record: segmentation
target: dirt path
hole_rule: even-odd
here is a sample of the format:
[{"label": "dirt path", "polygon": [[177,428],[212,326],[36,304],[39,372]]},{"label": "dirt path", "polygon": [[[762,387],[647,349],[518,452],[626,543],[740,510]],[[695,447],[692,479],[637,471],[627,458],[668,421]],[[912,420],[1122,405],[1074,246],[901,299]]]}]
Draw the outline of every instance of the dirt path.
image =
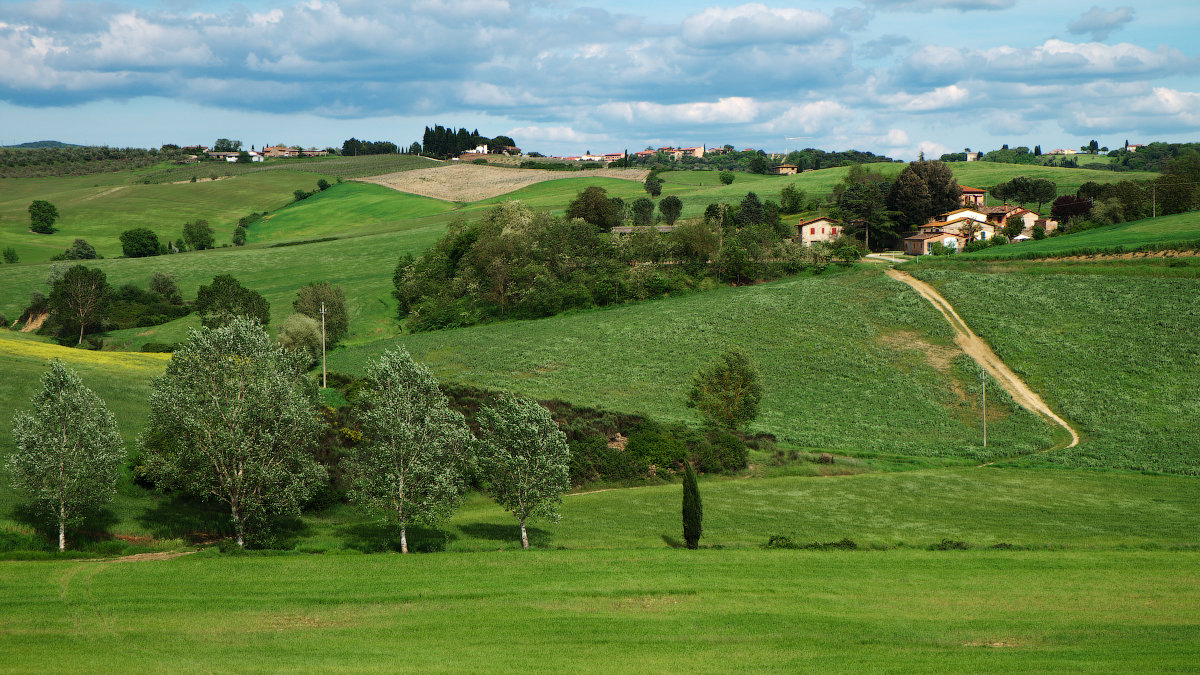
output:
[{"label": "dirt path", "polygon": [[136,554],[114,558],[102,558],[85,560],[84,562],[98,562],[107,563],[136,562],[162,560],[167,560],[196,553],[196,551],[179,551],[175,552],[160,552]]},{"label": "dirt path", "polygon": [[1071,442],[1062,448],[1075,447],[1079,442],[1079,435],[1068,423],[1059,416],[1008,367],[981,338],[976,335],[955,311],[952,305],[931,286],[905,273],[889,268],[886,275],[910,286],[939,310],[953,329],[956,343],[962,350],[988,372],[1009,394],[1019,405],[1040,415],[1064,428],[1070,434]]}]

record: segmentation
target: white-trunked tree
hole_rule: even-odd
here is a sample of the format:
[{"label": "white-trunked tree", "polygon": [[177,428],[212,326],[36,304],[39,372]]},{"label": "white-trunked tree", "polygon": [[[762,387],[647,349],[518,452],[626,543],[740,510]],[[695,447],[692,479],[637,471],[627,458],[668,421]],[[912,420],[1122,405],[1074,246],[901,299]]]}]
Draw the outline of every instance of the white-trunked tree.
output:
[{"label": "white-trunked tree", "polygon": [[465,477],[472,437],[462,415],[450,407],[436,380],[425,367],[415,362],[403,347],[386,352],[367,368],[368,386],[355,404],[364,439],[346,464],[351,482],[350,496],[361,508],[399,526],[401,553],[408,553],[407,529],[410,523],[435,525],[453,513],[465,488]]},{"label": "white-trunked tree", "polygon": [[109,502],[115,494],[120,465],[126,456],[114,417],[99,397],[82,383],[81,379],[56,358],[50,362],[50,370],[42,376],[43,389],[31,399],[32,408],[29,412],[21,411],[14,416],[13,437],[17,448],[8,461],[12,484],[53,515],[58,525],[58,550],[65,550],[65,528],[87,512]]},{"label": "white-trunked tree", "polygon": [[554,421],[548,410],[534,401],[506,393],[499,396],[495,404],[482,408],[476,418],[480,427],[477,456],[481,473],[494,500],[516,517],[520,521],[522,548],[530,548],[525,524],[529,518],[540,517],[552,521],[559,520],[558,508],[563,493],[569,489],[569,452],[565,434]]},{"label": "white-trunked tree", "polygon": [[277,346],[256,321],[238,316],[220,328],[192,331],[188,340],[175,351],[164,375],[154,380],[148,425],[141,440],[147,459],[147,471],[160,487],[178,489],[193,495],[214,497],[229,506],[239,548],[245,546],[247,523],[275,514],[295,515],[327,479],[327,470],[315,460],[313,452],[320,426],[315,385],[304,378],[309,356]]}]

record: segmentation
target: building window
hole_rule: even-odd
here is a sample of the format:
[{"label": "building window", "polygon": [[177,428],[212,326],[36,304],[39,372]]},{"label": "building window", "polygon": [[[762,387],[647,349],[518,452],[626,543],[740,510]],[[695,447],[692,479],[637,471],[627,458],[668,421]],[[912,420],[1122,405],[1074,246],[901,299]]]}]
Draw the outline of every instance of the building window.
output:
[{"label": "building window", "polygon": [[831,229],[831,234],[836,235],[837,233],[837,228],[835,227]]},{"label": "building window", "polygon": [[813,228],[810,228],[810,235],[814,235],[816,234],[815,227],[811,227]]}]

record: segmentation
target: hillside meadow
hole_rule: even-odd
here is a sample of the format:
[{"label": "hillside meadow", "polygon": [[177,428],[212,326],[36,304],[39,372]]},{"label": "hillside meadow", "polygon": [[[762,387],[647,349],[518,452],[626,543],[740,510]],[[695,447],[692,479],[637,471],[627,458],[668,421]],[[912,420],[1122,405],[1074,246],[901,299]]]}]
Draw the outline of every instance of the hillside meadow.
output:
[{"label": "hillside meadow", "polygon": [[1119,254],[1143,249],[1150,250],[1168,249],[1173,247],[1183,250],[1200,250],[1200,210],[1116,224],[1040,240],[1032,240],[956,255],[964,259],[977,260],[996,260],[1104,254]]}]

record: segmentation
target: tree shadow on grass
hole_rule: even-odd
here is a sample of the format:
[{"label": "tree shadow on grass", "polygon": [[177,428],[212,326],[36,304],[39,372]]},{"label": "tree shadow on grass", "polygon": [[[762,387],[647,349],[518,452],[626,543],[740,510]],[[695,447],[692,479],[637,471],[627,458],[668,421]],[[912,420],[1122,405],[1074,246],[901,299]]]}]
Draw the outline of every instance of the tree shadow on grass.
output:
[{"label": "tree shadow on grass", "polygon": [[[66,538],[69,547],[76,548],[83,544],[88,544],[112,539],[113,535],[108,530],[118,522],[116,514],[107,507],[86,512],[81,520],[66,528]],[[36,502],[24,502],[14,506],[11,513],[13,520],[32,529],[44,540],[47,547],[57,548],[58,523],[53,511]]]},{"label": "tree shadow on grass", "polygon": [[669,535],[663,533],[662,537],[663,541],[671,548],[680,549],[687,548],[684,542]]},{"label": "tree shadow on grass", "polygon": [[183,539],[191,543],[209,543],[233,535],[234,530],[228,507],[216,502],[174,495],[159,502],[137,517],[138,522],[157,538],[164,539]]},{"label": "tree shadow on grass", "polygon": [[[476,523],[457,526],[459,530],[469,537],[486,540],[520,543],[520,524],[515,522],[510,525],[504,525],[493,523]],[[546,548],[551,545],[551,533],[546,530],[526,524],[526,529],[531,547]]]},{"label": "tree shadow on grass", "polygon": [[[396,525],[372,520],[341,526],[334,531],[341,539],[344,548],[362,551],[366,553],[401,552],[399,530]],[[448,543],[457,539],[457,535],[445,530],[417,525],[411,525],[406,528],[406,537],[410,552],[425,553],[444,551]]]}]

